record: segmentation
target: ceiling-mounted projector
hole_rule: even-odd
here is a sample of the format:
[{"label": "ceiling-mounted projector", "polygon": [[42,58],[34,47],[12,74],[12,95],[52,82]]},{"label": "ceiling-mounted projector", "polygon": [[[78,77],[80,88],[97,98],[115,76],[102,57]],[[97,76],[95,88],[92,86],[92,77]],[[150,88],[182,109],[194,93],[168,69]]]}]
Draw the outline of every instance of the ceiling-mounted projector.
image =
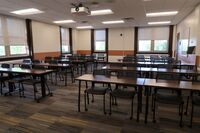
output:
[{"label": "ceiling-mounted projector", "polygon": [[75,7],[71,8],[71,12],[72,14],[81,15],[90,15],[90,11],[88,7],[85,7],[81,4],[77,5],[73,4],[71,4]]}]

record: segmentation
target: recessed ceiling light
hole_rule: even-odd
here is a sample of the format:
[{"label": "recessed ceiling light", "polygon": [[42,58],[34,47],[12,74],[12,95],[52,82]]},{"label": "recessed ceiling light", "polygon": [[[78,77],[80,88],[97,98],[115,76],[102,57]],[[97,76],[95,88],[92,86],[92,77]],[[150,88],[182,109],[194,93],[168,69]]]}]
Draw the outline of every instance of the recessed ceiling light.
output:
[{"label": "recessed ceiling light", "polygon": [[45,12],[38,9],[32,8],[28,8],[30,9],[25,9],[13,11],[11,13],[19,15],[31,15],[36,14],[43,13]]},{"label": "recessed ceiling light", "polygon": [[107,21],[101,22],[104,24],[117,24],[124,23],[124,20],[117,20],[115,21]]},{"label": "recessed ceiling light", "polygon": [[91,16],[100,15],[104,15],[113,14],[113,11],[110,9],[104,9],[102,10],[97,10],[91,11]]},{"label": "recessed ceiling light", "polygon": [[53,23],[59,24],[70,23],[75,23],[75,21],[73,20],[61,20],[57,21],[53,21]]},{"label": "recessed ceiling light", "polygon": [[165,16],[170,16],[175,15],[179,12],[177,11],[170,11],[168,12],[158,12],[150,13],[146,13],[146,17],[152,17]]},{"label": "recessed ceiling light", "polygon": [[170,24],[172,22],[170,21],[161,21],[157,22],[148,22],[149,25],[153,25],[164,24]]},{"label": "recessed ceiling light", "polygon": [[75,28],[79,29],[90,29],[94,27],[92,26],[79,26]]}]

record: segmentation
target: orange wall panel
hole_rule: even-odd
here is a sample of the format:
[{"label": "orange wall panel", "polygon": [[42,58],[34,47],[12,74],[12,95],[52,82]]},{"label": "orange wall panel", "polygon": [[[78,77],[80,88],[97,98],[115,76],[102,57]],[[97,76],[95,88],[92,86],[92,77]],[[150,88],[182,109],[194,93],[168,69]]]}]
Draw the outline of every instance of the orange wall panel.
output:
[{"label": "orange wall panel", "polygon": [[34,53],[34,59],[40,60],[44,60],[46,56],[55,57],[56,57],[60,56],[60,52],[43,52],[39,53]]}]

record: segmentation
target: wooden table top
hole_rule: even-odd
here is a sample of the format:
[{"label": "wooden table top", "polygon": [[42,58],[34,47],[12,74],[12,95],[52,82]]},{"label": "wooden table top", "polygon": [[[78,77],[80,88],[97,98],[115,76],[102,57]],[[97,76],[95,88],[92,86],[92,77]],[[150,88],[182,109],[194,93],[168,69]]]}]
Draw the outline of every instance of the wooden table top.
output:
[{"label": "wooden table top", "polygon": [[144,84],[144,80],[146,79],[143,78],[138,78],[134,79],[136,78],[120,77],[120,78],[116,76],[108,76],[110,77],[102,75],[101,75],[85,74],[83,75],[78,77],[74,80],[85,81],[95,82],[106,83],[117,84],[132,85],[142,85]]},{"label": "wooden table top", "polygon": [[174,89],[189,90],[193,90],[200,91],[200,82],[183,81],[181,81],[167,80],[163,80],[149,79],[145,79],[144,86],[154,87],[169,88]]},{"label": "wooden table top", "polygon": [[68,63],[63,64],[59,63],[57,64],[43,63],[15,63],[12,65],[27,65],[40,66],[53,67],[69,67],[72,65],[70,64],[66,64]]},{"label": "wooden table top", "polygon": [[16,67],[14,68],[0,68],[0,72],[3,73],[18,73],[25,74],[38,75],[42,75],[53,72],[53,70],[45,70],[31,69],[24,69]]},{"label": "wooden table top", "polygon": [[102,69],[106,70],[117,71],[134,71],[149,72],[155,72],[170,73],[174,73],[187,74],[185,73],[190,74],[200,74],[200,71],[196,70],[179,69],[175,69],[159,68],[143,67],[125,67],[115,66],[105,65],[107,66],[103,66]]}]

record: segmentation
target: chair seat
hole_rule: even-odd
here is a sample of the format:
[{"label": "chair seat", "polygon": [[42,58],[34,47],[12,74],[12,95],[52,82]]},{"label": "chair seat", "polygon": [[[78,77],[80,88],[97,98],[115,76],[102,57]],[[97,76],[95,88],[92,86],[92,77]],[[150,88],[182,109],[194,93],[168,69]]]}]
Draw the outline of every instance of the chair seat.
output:
[{"label": "chair seat", "polygon": [[195,96],[192,101],[194,105],[200,106],[200,97],[196,96]]},{"label": "chair seat", "polygon": [[179,96],[171,94],[172,95],[168,94],[156,94],[156,101],[161,103],[168,104],[179,104],[183,101],[181,96]]},{"label": "chair seat", "polygon": [[111,92],[112,96],[126,99],[130,99],[133,98],[136,93],[135,91],[131,90],[125,90],[119,89],[115,89],[115,90]]},{"label": "chair seat", "polygon": [[107,92],[108,88],[109,87],[92,87],[86,90],[86,92],[90,94],[103,95]]},{"label": "chair seat", "polygon": [[42,83],[41,82],[40,80],[33,79],[29,79],[22,82],[24,84],[30,85]]},{"label": "chair seat", "polygon": [[16,77],[11,79],[7,82],[16,83],[22,82],[26,80],[30,80],[30,78],[28,77]]},{"label": "chair seat", "polygon": [[4,81],[9,80],[9,77],[7,76],[1,76],[0,79],[0,81]]}]

